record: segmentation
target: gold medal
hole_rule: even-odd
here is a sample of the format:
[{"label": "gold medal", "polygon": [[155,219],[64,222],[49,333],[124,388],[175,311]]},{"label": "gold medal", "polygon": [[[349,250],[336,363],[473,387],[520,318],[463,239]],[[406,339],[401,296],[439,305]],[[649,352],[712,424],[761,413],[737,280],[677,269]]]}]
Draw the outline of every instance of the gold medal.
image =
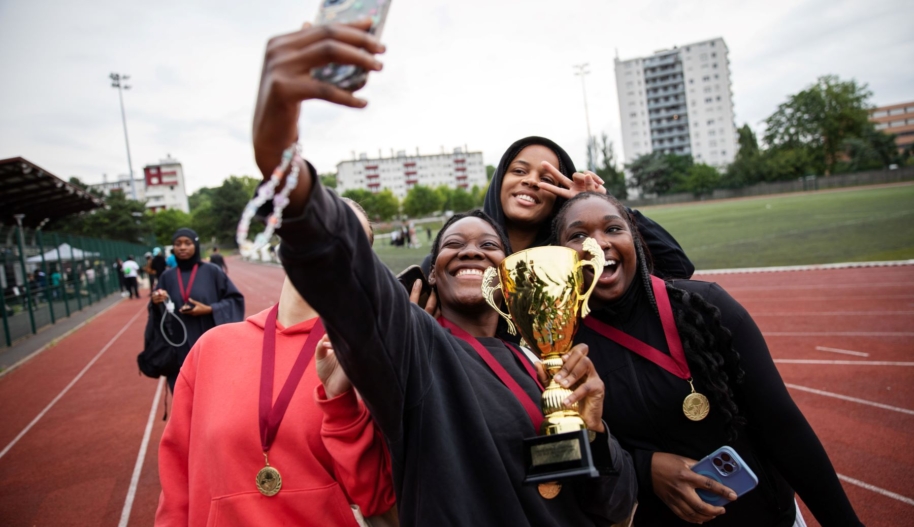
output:
[{"label": "gold medal", "polygon": [[696,392],[691,378],[688,381],[691,388],[691,393],[687,395],[683,402],[683,411],[686,417],[693,421],[701,421],[708,415],[710,408],[709,400],[703,394]]},{"label": "gold medal", "polygon": [[540,483],[538,486],[538,490],[541,496],[546,499],[552,499],[556,497],[560,492],[563,486],[558,482],[553,481],[553,482]]},{"label": "gold medal", "polygon": [[270,466],[268,460],[266,452],[264,452],[266,465],[258,471],[255,482],[259,492],[268,497],[276,495],[281,490],[282,480],[280,473],[274,467]]}]

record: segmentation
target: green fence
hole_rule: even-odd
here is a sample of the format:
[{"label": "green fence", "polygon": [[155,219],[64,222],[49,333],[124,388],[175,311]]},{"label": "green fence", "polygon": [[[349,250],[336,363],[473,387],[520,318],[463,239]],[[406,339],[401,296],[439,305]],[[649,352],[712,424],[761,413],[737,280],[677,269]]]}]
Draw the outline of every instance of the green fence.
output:
[{"label": "green fence", "polygon": [[40,329],[99,301],[114,293],[120,293],[122,287],[116,268],[116,259],[126,260],[127,255],[133,255],[141,267],[145,266],[144,254],[152,249],[143,245],[36,230],[11,226],[0,226],[0,239],[2,254],[0,270],[0,311],[2,315],[2,342],[8,347],[21,338],[35,333]]}]

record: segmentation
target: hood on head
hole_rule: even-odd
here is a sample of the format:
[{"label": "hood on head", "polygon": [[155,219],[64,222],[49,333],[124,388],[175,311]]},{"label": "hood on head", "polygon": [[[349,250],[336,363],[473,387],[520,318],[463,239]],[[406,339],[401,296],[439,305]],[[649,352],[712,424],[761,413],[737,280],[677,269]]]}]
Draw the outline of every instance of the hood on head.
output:
[{"label": "hood on head", "polygon": [[[559,166],[557,167],[562,174],[570,178],[576,170],[573,162],[567,152],[554,142],[546,138],[535,136],[531,136],[519,140],[512,144],[504,153],[498,165],[490,183],[484,201],[483,210],[493,218],[503,228],[507,229],[505,214],[500,200],[503,177],[511,163],[524,148],[533,145],[542,145],[553,151],[559,159]],[[551,218],[559,210],[566,200],[557,196],[550,219],[542,225],[534,243],[534,247],[547,244],[551,236]]]},{"label": "hood on head", "polygon": [[172,245],[180,237],[186,237],[193,240],[195,248],[194,254],[190,259],[184,260],[179,260],[172,249],[172,253],[175,257],[179,268],[185,270],[200,262],[200,247],[199,238],[196,232],[188,228],[179,228],[174,234],[172,238]]}]

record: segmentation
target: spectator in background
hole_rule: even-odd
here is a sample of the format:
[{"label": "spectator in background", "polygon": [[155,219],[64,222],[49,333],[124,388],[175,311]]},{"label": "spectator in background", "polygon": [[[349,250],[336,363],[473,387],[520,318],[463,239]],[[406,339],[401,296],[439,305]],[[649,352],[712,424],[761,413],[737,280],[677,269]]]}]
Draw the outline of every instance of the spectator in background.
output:
[{"label": "spectator in background", "polygon": [[223,257],[219,252],[218,247],[213,247],[212,252],[209,259],[210,263],[219,266],[227,275],[228,271],[227,266]]},{"label": "spectator in background", "polygon": [[[54,267],[50,278],[51,279],[52,293],[52,297],[57,300],[58,297],[58,289],[61,283],[61,276],[59,268]],[[120,279],[122,279],[122,275],[119,275]]]},{"label": "spectator in background", "polygon": [[122,294],[126,291],[126,281],[125,276],[123,270],[123,262],[120,258],[116,258],[116,260],[112,267],[115,269],[116,274],[118,278],[119,288]]},{"label": "spectator in background", "polygon": [[139,298],[138,288],[139,264],[134,259],[133,255],[128,255],[127,260],[123,263],[122,268],[126,288],[130,298]]},{"label": "spectator in background", "polygon": [[145,255],[145,263],[143,267],[143,270],[146,274],[149,280],[150,293],[154,288],[156,280],[156,276],[151,264],[152,264],[152,253],[148,252]]},{"label": "spectator in background", "polygon": [[176,267],[177,267],[177,261],[174,254],[174,250],[173,248],[170,252],[170,253],[166,259],[166,269],[172,269]]},{"label": "spectator in background", "polygon": [[[167,268],[165,259],[160,248],[156,247],[152,251],[153,256],[151,264],[150,263],[152,269],[155,274],[156,281],[158,281],[161,277]],[[151,287],[151,290],[154,290],[154,287]]]}]

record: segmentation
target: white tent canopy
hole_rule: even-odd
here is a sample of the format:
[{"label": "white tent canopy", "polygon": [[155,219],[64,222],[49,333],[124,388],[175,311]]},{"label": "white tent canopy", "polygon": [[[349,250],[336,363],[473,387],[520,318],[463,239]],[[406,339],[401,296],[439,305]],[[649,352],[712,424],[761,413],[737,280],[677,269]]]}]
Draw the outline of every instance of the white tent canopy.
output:
[{"label": "white tent canopy", "polygon": [[[56,248],[43,253],[44,261],[49,262],[56,262],[60,260],[81,260],[100,255],[96,252],[85,251],[81,249],[72,247],[69,243],[63,243]],[[42,257],[40,254],[27,259],[27,263],[42,263]],[[59,251],[59,260],[58,258]]]}]

